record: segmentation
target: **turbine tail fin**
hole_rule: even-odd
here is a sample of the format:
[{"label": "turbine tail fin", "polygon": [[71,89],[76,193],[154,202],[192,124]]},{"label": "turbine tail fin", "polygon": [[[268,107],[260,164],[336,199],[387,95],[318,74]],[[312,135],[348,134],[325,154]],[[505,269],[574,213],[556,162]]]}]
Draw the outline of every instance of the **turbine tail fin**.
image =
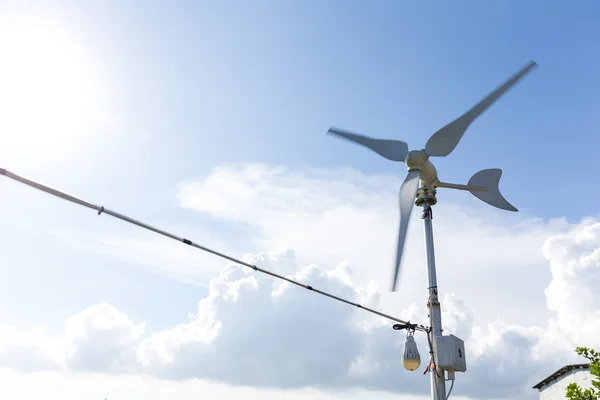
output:
[{"label": "turbine tail fin", "polygon": [[469,181],[467,186],[477,188],[484,188],[488,189],[484,191],[478,190],[469,190],[471,194],[486,203],[490,205],[504,210],[516,212],[518,210],[506,200],[500,192],[499,187],[499,183],[502,173],[502,169],[485,169],[474,174]]}]

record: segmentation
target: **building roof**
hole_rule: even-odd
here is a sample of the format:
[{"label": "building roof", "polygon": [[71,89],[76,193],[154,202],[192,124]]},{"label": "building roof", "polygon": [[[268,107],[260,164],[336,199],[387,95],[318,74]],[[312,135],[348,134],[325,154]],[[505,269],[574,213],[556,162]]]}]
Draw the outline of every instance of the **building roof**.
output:
[{"label": "building roof", "polygon": [[534,386],[533,387],[534,389],[538,389],[554,380],[571,371],[577,369],[589,369],[590,367],[589,363],[584,364],[573,364],[564,366]]}]

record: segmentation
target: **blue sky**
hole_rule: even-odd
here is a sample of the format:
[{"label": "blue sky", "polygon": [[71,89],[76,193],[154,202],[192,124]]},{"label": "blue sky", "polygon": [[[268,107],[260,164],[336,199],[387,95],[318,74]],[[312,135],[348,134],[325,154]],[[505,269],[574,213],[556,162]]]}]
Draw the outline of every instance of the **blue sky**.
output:
[{"label": "blue sky", "polygon": [[[255,161],[319,167],[350,165],[365,171],[405,172],[402,167],[323,135],[329,126],[336,125],[375,136],[402,138],[418,149],[432,133],[465,110],[532,58],[541,65],[474,124],[452,157],[438,162],[442,175],[463,182],[481,168],[500,167],[507,172],[502,182],[504,192],[524,210],[535,200],[535,213],[547,217],[561,213],[577,218],[582,216],[581,208],[566,208],[568,189],[582,185],[564,165],[576,162],[579,171],[591,169],[594,144],[595,56],[593,52],[597,4],[584,1],[573,7],[561,2],[466,2],[461,5],[380,2],[368,5],[362,2],[257,2],[243,4],[226,2],[163,6],[152,2],[121,4],[65,3],[55,8],[36,6],[32,15],[53,15],[68,33],[85,45],[111,78],[110,99],[127,118],[132,130],[150,132],[147,142],[102,142],[101,135],[93,141],[102,155],[111,154],[115,162],[137,155],[142,162],[125,176],[138,183],[155,154],[163,159],[164,167],[154,172],[155,181],[167,184],[184,176],[193,176],[223,162]],[[68,160],[54,160],[54,165],[80,167],[81,155],[68,164]]]},{"label": "blue sky", "polygon": [[[413,150],[423,147],[430,135],[469,108],[532,59],[540,65],[475,122],[450,157],[434,161],[442,180],[465,184],[472,174],[484,168],[502,168],[501,192],[521,211],[518,216],[487,212],[472,195],[439,190],[440,209],[446,201],[478,219],[479,229],[491,221],[506,221],[506,232],[529,232],[538,239],[555,233],[553,219],[564,218],[572,225],[599,213],[593,200],[600,195],[600,187],[594,183],[595,151],[598,146],[598,55],[596,51],[600,5],[593,1],[416,2],[362,1],[293,2],[260,1],[178,2],[0,2],[0,23],[5,43],[19,43],[20,35],[33,31],[34,42],[45,35],[68,44],[66,54],[86,63],[85,78],[70,81],[69,72],[52,86],[50,96],[28,108],[32,121],[56,99],[56,121],[14,134],[21,125],[0,124],[0,165],[157,226],[204,233],[235,256],[277,249],[261,247],[261,243],[278,243],[275,237],[260,243],[253,239],[271,229],[251,217],[223,217],[216,206],[186,207],[181,204],[181,185],[213,176],[215,167],[248,163],[287,168],[290,185],[309,168],[333,172],[348,167],[368,177],[354,188],[364,189],[371,177],[404,178],[405,166],[380,158],[368,151],[324,134],[332,125],[375,137],[405,140]],[[0,268],[8,278],[0,280],[0,317],[5,325],[40,324],[55,333],[62,331],[65,317],[101,302],[112,304],[153,331],[181,323],[207,292],[208,280],[193,276],[194,285],[152,273],[144,264],[64,244],[47,232],[60,228],[84,239],[96,232],[150,239],[133,228],[10,182],[0,180],[0,248],[4,259]],[[535,305],[546,319],[544,290],[552,278],[547,266],[534,281]],[[3,86],[16,78],[5,71],[19,71],[22,66],[15,61],[16,70],[1,70]],[[59,56],[54,57],[58,70],[81,72],[72,62],[61,67]],[[31,73],[48,78],[42,57]],[[303,262],[315,262],[304,252],[297,250]],[[6,94],[0,104],[10,105],[13,98]],[[396,192],[398,187],[383,187],[377,190]],[[352,192],[337,192],[340,198],[353,196]],[[365,277],[369,268],[357,265]],[[332,182],[343,180],[332,172]],[[515,254],[529,250],[510,248]],[[215,268],[225,264],[214,258]],[[360,230],[377,230],[365,224]],[[82,103],[81,109],[67,110]],[[93,117],[81,116],[91,110]]]}]

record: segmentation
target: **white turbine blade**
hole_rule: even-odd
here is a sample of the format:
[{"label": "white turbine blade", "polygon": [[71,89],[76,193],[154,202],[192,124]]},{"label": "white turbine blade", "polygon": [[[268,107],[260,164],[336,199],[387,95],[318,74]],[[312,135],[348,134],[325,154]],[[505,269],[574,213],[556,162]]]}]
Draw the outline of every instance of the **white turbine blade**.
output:
[{"label": "white turbine blade", "polygon": [[475,189],[469,190],[473,195],[488,204],[503,210],[512,211],[518,211],[515,207],[510,204],[502,195],[499,190],[499,183],[502,173],[502,169],[487,169],[478,172],[472,176],[468,183],[468,187],[479,188],[486,188],[486,191],[477,190]]},{"label": "white turbine blade", "polygon": [[397,244],[396,263],[395,261],[392,291],[395,291],[399,275],[403,252],[410,216],[413,208],[419,184],[420,171],[414,170],[409,172],[402,185],[399,194],[400,216],[400,224]]},{"label": "white turbine blade", "polygon": [[442,128],[432,135],[426,144],[425,149],[428,156],[446,156],[452,152],[457,145],[471,123],[524,76],[537,65],[533,60],[494,91],[464,114],[452,122]]},{"label": "white turbine blade", "polygon": [[374,151],[385,158],[393,161],[404,162],[405,158],[408,153],[408,146],[405,142],[396,140],[374,139],[352,133],[331,127],[328,131],[328,133],[336,135],[366,147]]}]

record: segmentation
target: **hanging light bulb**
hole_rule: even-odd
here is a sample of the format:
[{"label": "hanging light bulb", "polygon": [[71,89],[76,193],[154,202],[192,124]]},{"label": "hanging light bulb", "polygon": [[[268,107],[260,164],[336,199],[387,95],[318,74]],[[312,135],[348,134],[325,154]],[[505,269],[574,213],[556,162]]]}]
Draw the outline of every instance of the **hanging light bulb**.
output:
[{"label": "hanging light bulb", "polygon": [[414,332],[408,331],[405,343],[405,348],[402,359],[402,364],[406,370],[413,371],[420,367],[421,361],[417,346],[413,336]]}]

